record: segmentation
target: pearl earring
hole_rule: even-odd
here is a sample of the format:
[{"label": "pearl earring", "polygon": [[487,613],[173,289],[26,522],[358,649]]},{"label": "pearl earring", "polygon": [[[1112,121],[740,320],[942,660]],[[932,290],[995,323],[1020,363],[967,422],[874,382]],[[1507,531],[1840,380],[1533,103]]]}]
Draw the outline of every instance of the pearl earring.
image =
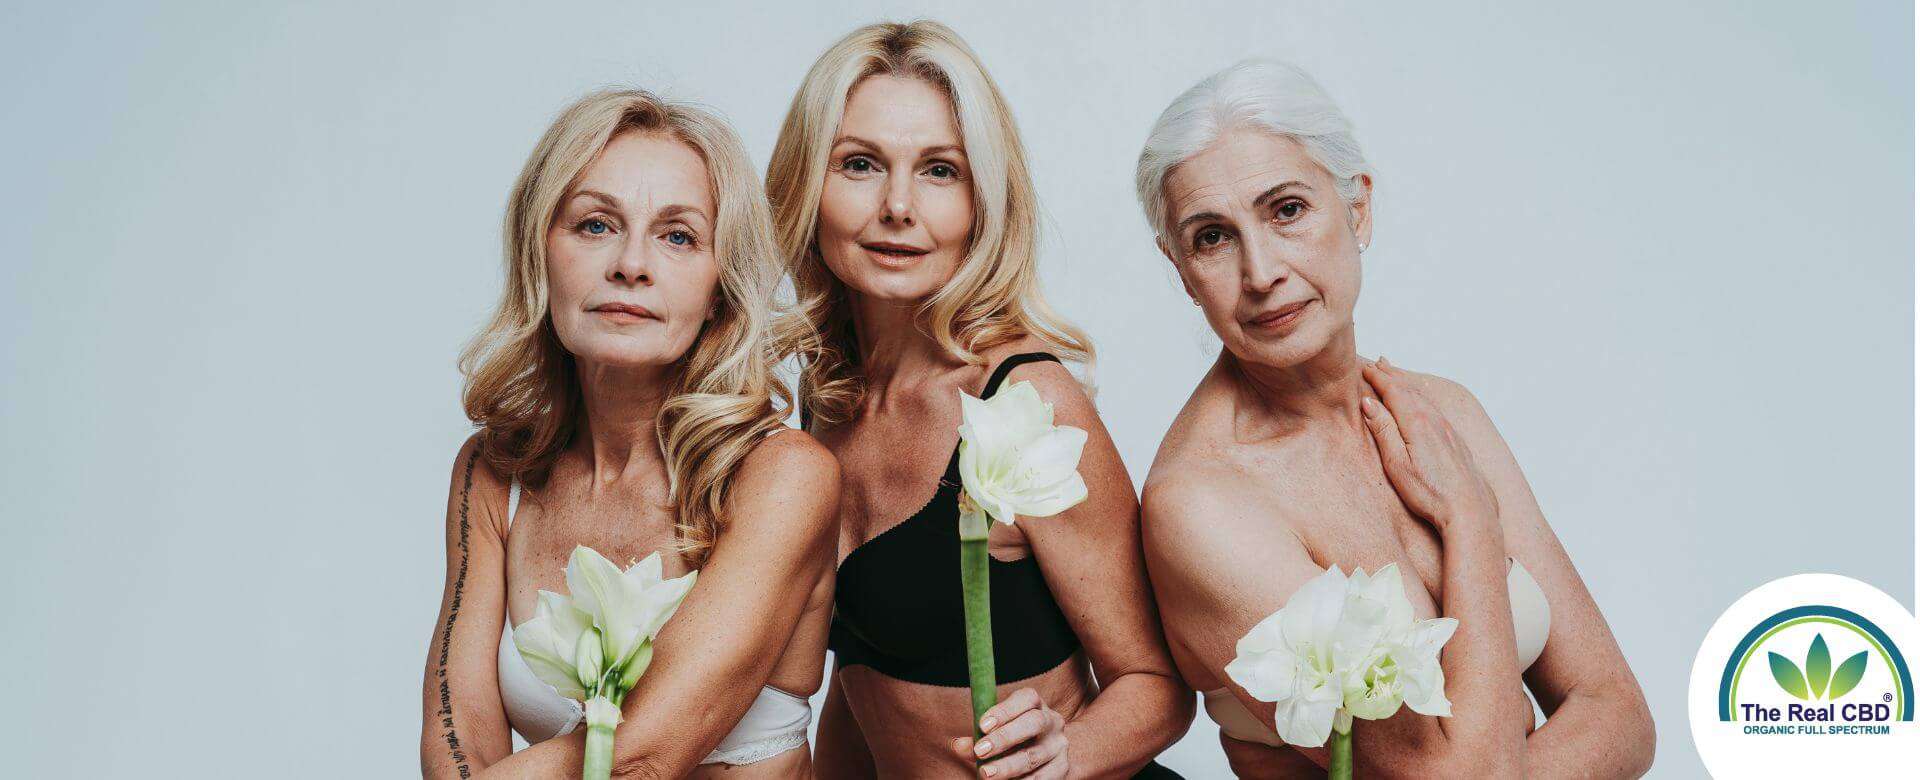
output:
[{"label": "pearl earring", "polygon": [[1368,244],[1363,242],[1358,245],[1358,250],[1363,253],[1367,250]]}]

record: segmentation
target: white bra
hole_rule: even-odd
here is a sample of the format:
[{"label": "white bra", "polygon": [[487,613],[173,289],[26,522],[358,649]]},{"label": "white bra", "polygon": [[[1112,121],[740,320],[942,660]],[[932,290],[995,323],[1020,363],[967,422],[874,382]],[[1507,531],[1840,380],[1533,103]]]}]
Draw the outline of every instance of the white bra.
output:
[{"label": "white bra", "polygon": [[[572,732],[583,720],[582,704],[562,696],[550,685],[539,679],[525,662],[513,640],[509,618],[504,621],[498,656],[499,687],[509,725],[531,744]],[[750,764],[806,745],[811,712],[808,699],[765,685],[738,724],[700,764]],[[508,523],[509,530],[519,497],[519,484],[515,480],[510,489]]]},{"label": "white bra", "polygon": [[[1544,592],[1521,563],[1510,557],[1507,581],[1520,668],[1524,671],[1537,661],[1544,648],[1551,623],[1551,613]],[[1274,730],[1262,724],[1226,687],[1203,692],[1203,704],[1209,716],[1226,736],[1242,741],[1280,747],[1285,744]]]}]

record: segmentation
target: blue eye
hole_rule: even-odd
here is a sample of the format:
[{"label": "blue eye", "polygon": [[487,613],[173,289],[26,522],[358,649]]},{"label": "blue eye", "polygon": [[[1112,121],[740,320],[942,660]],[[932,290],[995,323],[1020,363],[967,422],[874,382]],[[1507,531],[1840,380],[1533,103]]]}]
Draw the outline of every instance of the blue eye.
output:
[{"label": "blue eye", "polygon": [[581,224],[589,234],[600,235],[605,233],[610,229],[605,221],[597,219],[589,219]]},{"label": "blue eye", "polygon": [[843,165],[848,170],[856,172],[867,172],[872,169],[872,165],[871,161],[864,157],[854,157],[847,160]]},{"label": "blue eye", "polygon": [[693,244],[693,238],[688,232],[675,230],[671,232],[667,235],[667,240],[671,243],[680,246],[687,246]]},{"label": "blue eye", "polygon": [[952,167],[945,164],[937,164],[929,168],[929,173],[938,178],[950,178],[956,175],[956,171]]}]

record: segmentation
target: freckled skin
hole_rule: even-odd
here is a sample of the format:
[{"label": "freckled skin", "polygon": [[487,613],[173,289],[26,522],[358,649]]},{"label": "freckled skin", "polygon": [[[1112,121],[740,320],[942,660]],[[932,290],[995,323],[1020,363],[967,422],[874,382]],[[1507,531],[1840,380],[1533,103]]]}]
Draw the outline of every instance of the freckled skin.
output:
[{"label": "freckled skin", "polygon": [[[705,161],[692,146],[665,134],[626,130],[614,136],[562,197],[546,236],[548,309],[558,341],[574,360],[582,399],[578,432],[554,461],[544,486],[525,487],[510,526],[506,517],[510,479],[479,459],[477,436],[462,447],[449,500],[446,591],[428,658],[422,769],[427,777],[550,777],[579,775],[585,728],[514,751],[498,684],[497,656],[503,623],[517,625],[533,617],[538,590],[566,593],[565,564],[574,545],[588,545],[622,566],[659,551],[665,577],[685,575],[691,562],[678,554],[667,465],[656,444],[654,423],[708,317],[720,306],[720,259],[714,254],[716,203]],[[652,663],[621,707],[624,719],[615,736],[614,775],[742,779],[812,777],[809,750],[790,750],[750,765],[695,764],[734,727],[765,684],[804,698],[819,688],[831,605],[833,532],[840,473],[830,454],[803,433],[784,429],[759,440],[731,474],[725,529],[715,541],[693,589],[655,640]],[[650,316],[611,315],[595,309],[611,302],[645,307]]]}]

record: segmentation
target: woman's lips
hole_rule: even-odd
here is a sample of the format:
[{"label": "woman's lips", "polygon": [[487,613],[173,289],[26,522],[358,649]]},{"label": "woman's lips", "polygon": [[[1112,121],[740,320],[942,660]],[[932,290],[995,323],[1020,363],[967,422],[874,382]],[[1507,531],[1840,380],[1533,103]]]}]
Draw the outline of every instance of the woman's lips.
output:
[{"label": "woman's lips", "polygon": [[1269,330],[1277,330],[1289,327],[1298,321],[1312,301],[1307,300],[1285,305],[1246,321],[1248,326],[1256,329]]},{"label": "woman's lips", "polygon": [[615,321],[628,323],[651,319],[658,319],[650,310],[638,305],[619,303],[609,303],[594,307],[591,312]]},{"label": "woman's lips", "polygon": [[861,244],[862,248],[873,261],[881,265],[894,268],[902,268],[913,264],[926,256],[929,252],[917,248],[887,243],[874,243],[870,244]]}]

